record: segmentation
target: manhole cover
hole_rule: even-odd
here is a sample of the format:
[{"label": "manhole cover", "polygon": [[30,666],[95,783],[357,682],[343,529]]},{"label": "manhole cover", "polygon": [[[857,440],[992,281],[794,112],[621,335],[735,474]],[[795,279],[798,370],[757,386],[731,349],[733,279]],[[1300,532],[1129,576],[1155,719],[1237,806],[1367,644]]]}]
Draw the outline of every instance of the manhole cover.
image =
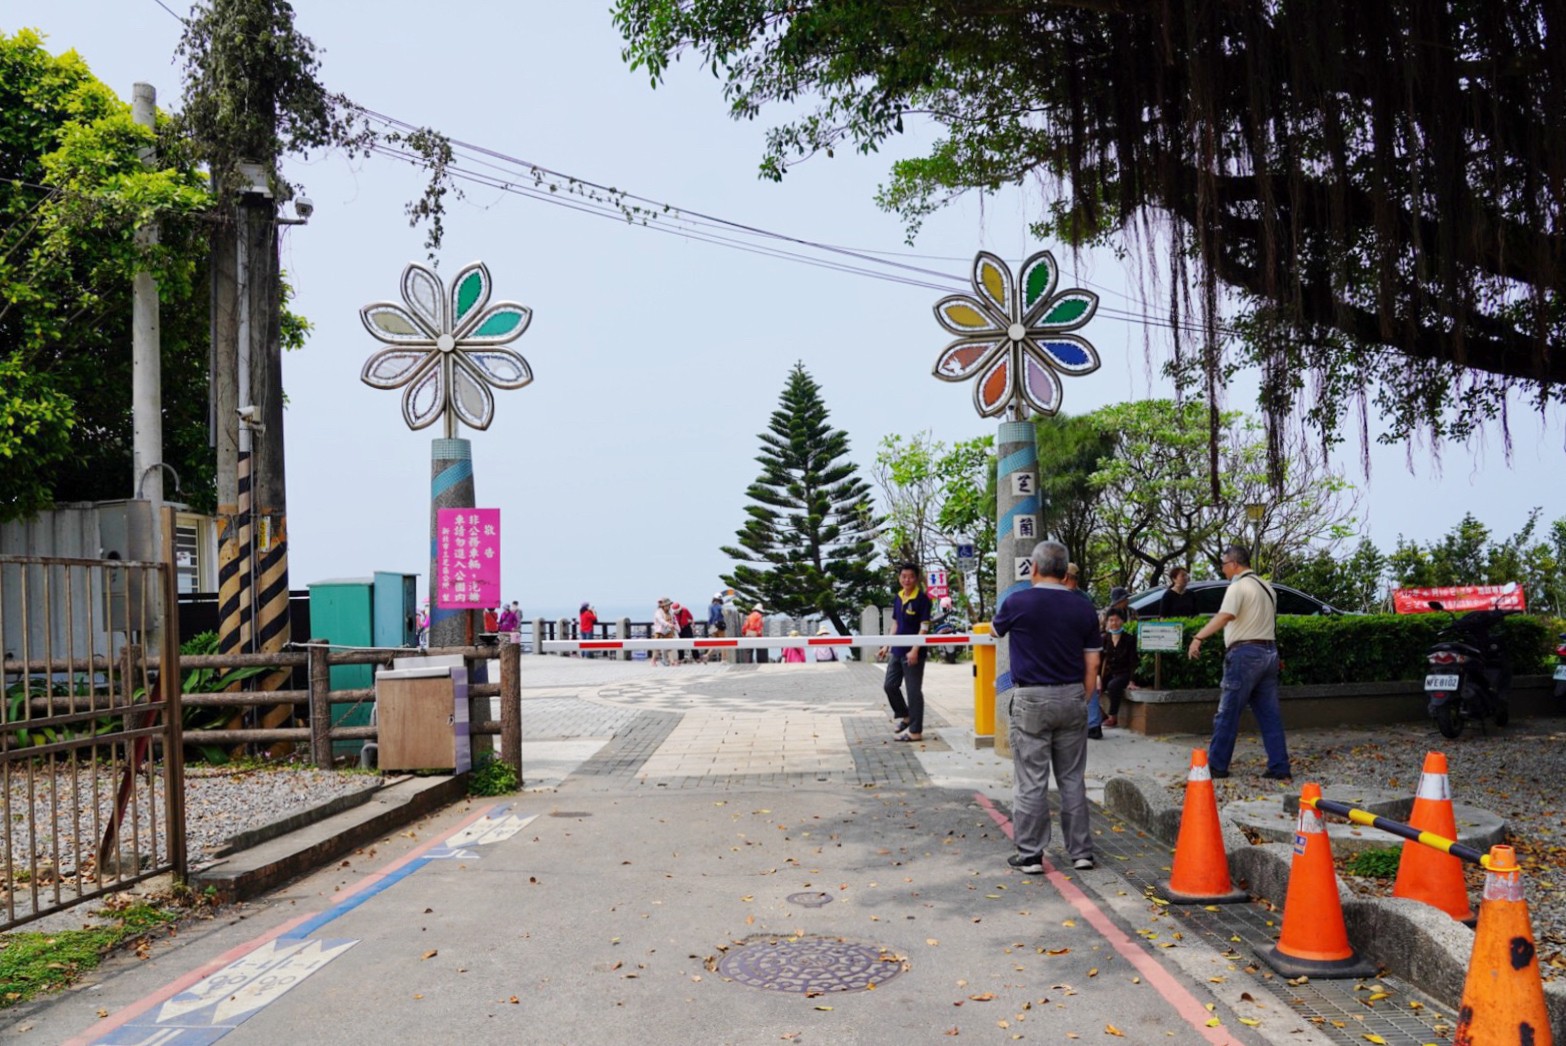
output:
[{"label": "manhole cover", "polygon": [[806,907],[816,908],[823,907],[833,900],[832,895],[822,892],[801,892],[788,895],[785,899],[791,903]]},{"label": "manhole cover", "polygon": [[752,939],[730,950],[718,964],[720,974],[755,988],[814,995],[837,992],[860,991],[886,983],[906,968],[906,959],[884,948],[826,937],[763,937]]}]

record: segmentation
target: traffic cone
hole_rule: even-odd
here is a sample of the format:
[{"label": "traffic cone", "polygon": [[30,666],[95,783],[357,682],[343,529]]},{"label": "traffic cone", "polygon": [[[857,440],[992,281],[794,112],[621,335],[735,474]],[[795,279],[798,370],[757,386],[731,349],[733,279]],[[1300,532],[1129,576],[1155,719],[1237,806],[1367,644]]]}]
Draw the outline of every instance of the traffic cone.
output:
[{"label": "traffic cone", "polygon": [[1322,797],[1319,784],[1307,783],[1303,787],[1285,904],[1282,930],[1277,944],[1261,957],[1278,972],[1290,977],[1305,975],[1321,978],[1342,978],[1373,975],[1377,966],[1358,958],[1348,941],[1329,840],[1318,812],[1305,801]]},{"label": "traffic cone", "polygon": [[[1403,843],[1393,895],[1418,901],[1439,908],[1458,920],[1472,925],[1475,917],[1469,902],[1462,863],[1459,858],[1412,840]],[[1444,754],[1431,751],[1426,755],[1418,789],[1408,821],[1412,827],[1456,841],[1457,832]]]},{"label": "traffic cone", "polygon": [[1523,1043],[1546,1046],[1554,1043],[1522,881],[1512,846],[1498,845],[1492,847],[1472,954],[1461,1001],[1454,1046],[1495,1046]]},{"label": "traffic cone", "polygon": [[1205,749],[1193,749],[1179,831],[1170,877],[1162,886],[1164,895],[1170,902],[1185,904],[1211,904],[1244,902],[1250,898],[1246,891],[1234,889],[1230,878],[1216,798],[1208,765],[1208,755]]}]

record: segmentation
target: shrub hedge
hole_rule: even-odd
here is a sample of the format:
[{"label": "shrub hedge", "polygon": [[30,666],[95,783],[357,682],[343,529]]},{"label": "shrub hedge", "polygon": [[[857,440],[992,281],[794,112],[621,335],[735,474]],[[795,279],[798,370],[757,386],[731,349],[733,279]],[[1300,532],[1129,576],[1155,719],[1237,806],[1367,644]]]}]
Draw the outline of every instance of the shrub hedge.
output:
[{"label": "shrub hedge", "polygon": [[[1277,637],[1283,668],[1280,681],[1285,685],[1356,683],[1422,679],[1427,672],[1426,651],[1451,618],[1446,614],[1386,615],[1282,616],[1277,621]],[[1538,673],[1554,663],[1554,640],[1562,623],[1554,619],[1518,614],[1504,618],[1499,631],[1517,674]],[[1215,688],[1221,684],[1223,646],[1218,636],[1204,644],[1199,660],[1190,661],[1184,653],[1163,655],[1162,678],[1166,689]],[[1143,654],[1136,681],[1141,685],[1150,686],[1154,678],[1153,654]],[[1207,617],[1183,619],[1186,642],[1206,623]]]}]

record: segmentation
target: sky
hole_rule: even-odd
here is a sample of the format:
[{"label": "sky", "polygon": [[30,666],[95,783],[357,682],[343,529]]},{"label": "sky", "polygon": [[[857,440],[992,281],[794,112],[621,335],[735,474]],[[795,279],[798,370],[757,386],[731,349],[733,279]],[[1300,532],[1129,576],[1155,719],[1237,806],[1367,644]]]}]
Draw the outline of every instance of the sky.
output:
[{"label": "sky", "polygon": [[[929,370],[948,337],[933,321],[933,302],[965,285],[975,251],[992,250],[1014,266],[1041,245],[1026,234],[1040,200],[1022,190],[962,200],[931,218],[910,248],[901,222],[872,202],[894,159],[918,154],[934,135],[919,126],[878,154],[812,158],[777,184],[757,177],[766,128],[787,114],[764,112],[756,123],[729,120],[718,81],[687,57],[658,90],[624,64],[606,3],[427,5],[385,0],[368,9],[340,2],[295,0],[297,26],[322,49],[322,81],[370,109],[523,160],[680,207],[805,239],[872,252],[947,274],[940,290],[845,273],[647,230],[484,187],[451,204],[439,271],[448,277],[475,259],[488,264],[497,296],[532,308],[531,328],[514,344],[536,375],[531,386],[497,394],[496,422],[472,439],[478,505],[502,509],[504,599],[521,601],[525,615],[562,616],[590,599],[604,616],[648,617],[660,595],[702,607],[732,564],[719,550],[741,526],[762,432],[796,361],[808,368],[865,474],[883,435],[926,430],[947,443],[995,431],[973,411],[969,386],[936,381]],[[361,305],[397,298],[404,264],[425,261],[422,229],[410,229],[402,208],[423,187],[420,173],[395,159],[327,154],[289,162],[284,171],[316,205],[310,224],[288,230],[281,248],[297,311],[315,325],[306,347],[284,359],[291,585],[391,570],[427,573],[430,440],[440,427],[410,433],[400,418],[400,392],[375,391],[358,380],[365,359],[378,348],[358,319]],[[1425,448],[1373,446],[1368,479],[1352,441],[1337,462],[1361,491],[1360,526],[1386,550],[1400,537],[1433,541],[1471,510],[1498,535],[1511,535],[1538,505],[1548,521],[1566,515],[1562,422],[1517,411],[1509,461],[1497,432],[1471,446],[1445,446],[1437,463]],[[124,99],[138,80],[154,84],[162,109],[180,108],[179,22],[152,0],[10,0],[0,28],[42,30],[52,52],[74,49]],[[1066,411],[1172,393],[1157,371],[1169,347],[1162,331],[1104,315],[1109,308],[1161,316],[1137,303],[1135,262],[1057,251],[1066,285],[1099,291],[1102,313],[1083,330],[1104,360],[1099,372],[1066,382]],[[1252,410],[1254,381],[1240,378],[1227,405]]]}]

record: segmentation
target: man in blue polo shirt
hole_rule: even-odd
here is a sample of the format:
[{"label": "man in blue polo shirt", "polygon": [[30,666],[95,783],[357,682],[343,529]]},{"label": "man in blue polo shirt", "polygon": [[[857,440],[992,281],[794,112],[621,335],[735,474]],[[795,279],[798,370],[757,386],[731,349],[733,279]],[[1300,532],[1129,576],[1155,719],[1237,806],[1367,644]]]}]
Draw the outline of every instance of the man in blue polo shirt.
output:
[{"label": "man in blue polo shirt", "polygon": [[1069,556],[1064,544],[1047,540],[1035,546],[1031,558],[1032,587],[1006,596],[991,625],[996,636],[1009,636],[1010,670],[1015,687],[1009,703],[1010,737],[1014,763],[1014,839],[1017,851],[1007,862],[1026,875],[1043,872],[1043,852],[1050,840],[1051,828],[1047,794],[1051,765],[1061,797],[1060,816],[1064,847],[1077,871],[1095,867],[1085,784],[1087,745],[1087,702],[1095,691],[1101,653],[1101,640],[1095,608],[1065,585]]},{"label": "man in blue polo shirt", "polygon": [[[922,686],[924,663],[921,647],[891,647],[883,687],[892,710],[896,741],[922,741],[924,705]],[[899,580],[901,588],[894,601],[894,635],[924,634],[928,632],[933,603],[920,584],[921,571],[914,563],[902,563],[899,568]],[[903,690],[905,683],[907,693],[905,701]]]}]

